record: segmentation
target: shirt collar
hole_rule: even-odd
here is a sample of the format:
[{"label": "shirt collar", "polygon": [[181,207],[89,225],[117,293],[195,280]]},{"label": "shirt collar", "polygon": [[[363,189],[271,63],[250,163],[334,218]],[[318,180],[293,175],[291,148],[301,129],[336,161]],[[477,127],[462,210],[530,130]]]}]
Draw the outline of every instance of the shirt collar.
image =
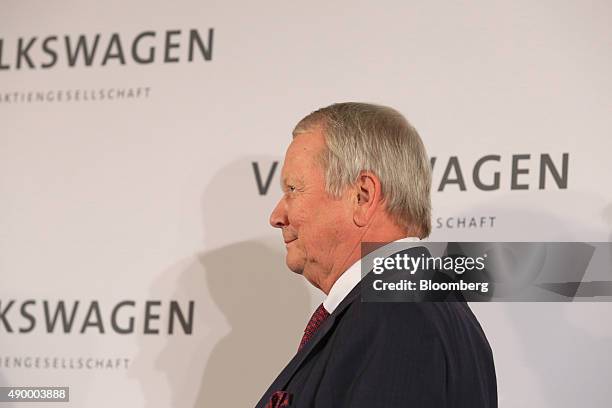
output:
[{"label": "shirt collar", "polygon": [[[357,261],[340,276],[332,286],[326,298],[323,302],[324,308],[331,314],[342,301],[349,293],[360,281],[362,277],[361,274],[361,259]],[[398,239],[392,243],[417,242],[421,240],[416,237],[404,237],[406,238]]]}]

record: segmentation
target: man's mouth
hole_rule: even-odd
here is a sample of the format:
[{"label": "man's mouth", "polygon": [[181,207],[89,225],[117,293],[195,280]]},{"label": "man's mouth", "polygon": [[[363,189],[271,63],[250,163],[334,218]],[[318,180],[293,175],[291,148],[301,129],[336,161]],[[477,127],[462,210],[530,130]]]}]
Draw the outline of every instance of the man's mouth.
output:
[{"label": "man's mouth", "polygon": [[285,244],[288,245],[292,242],[293,242],[298,238],[292,238],[294,239],[286,240],[285,239]]}]

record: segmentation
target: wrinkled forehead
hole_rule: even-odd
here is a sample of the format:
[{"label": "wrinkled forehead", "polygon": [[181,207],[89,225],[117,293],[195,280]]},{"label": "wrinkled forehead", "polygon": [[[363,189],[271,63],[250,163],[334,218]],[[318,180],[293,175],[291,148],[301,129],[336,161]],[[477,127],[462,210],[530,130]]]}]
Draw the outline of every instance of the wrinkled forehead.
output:
[{"label": "wrinkled forehead", "polygon": [[297,135],[292,141],[287,150],[284,161],[282,172],[284,176],[302,176],[306,173],[318,172],[322,171],[320,160],[320,156],[325,147],[325,142],[322,134],[317,132],[310,132]]},{"label": "wrinkled forehead", "polygon": [[314,158],[316,155],[320,154],[325,145],[323,136],[317,132],[309,132],[296,135],[292,140],[287,150],[285,160],[286,161],[290,159],[304,159],[310,157]]}]

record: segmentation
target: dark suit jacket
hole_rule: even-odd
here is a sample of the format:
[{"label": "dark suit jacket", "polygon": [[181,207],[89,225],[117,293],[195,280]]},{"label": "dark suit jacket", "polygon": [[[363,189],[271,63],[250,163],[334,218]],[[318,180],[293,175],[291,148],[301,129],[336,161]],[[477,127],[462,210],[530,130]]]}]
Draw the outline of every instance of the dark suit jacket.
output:
[{"label": "dark suit jacket", "polygon": [[462,301],[428,302],[367,303],[360,300],[361,282],[349,294],[319,328],[312,339],[294,357],[269,388],[258,403],[257,408],[264,408],[275,391],[285,391],[291,394],[291,408],[357,408],[396,407],[435,408],[449,407],[466,408],[497,407],[496,380],[492,352],[485,335],[467,303]]}]

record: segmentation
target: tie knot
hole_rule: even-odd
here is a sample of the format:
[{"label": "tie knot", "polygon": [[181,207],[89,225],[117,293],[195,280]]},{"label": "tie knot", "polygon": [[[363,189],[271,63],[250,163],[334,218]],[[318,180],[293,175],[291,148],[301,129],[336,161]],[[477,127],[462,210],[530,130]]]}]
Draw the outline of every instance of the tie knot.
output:
[{"label": "tie knot", "polygon": [[311,317],[304,331],[304,334],[301,341],[299,346],[298,351],[302,349],[307,342],[313,337],[316,331],[326,318],[330,315],[321,303],[314,312]]}]

